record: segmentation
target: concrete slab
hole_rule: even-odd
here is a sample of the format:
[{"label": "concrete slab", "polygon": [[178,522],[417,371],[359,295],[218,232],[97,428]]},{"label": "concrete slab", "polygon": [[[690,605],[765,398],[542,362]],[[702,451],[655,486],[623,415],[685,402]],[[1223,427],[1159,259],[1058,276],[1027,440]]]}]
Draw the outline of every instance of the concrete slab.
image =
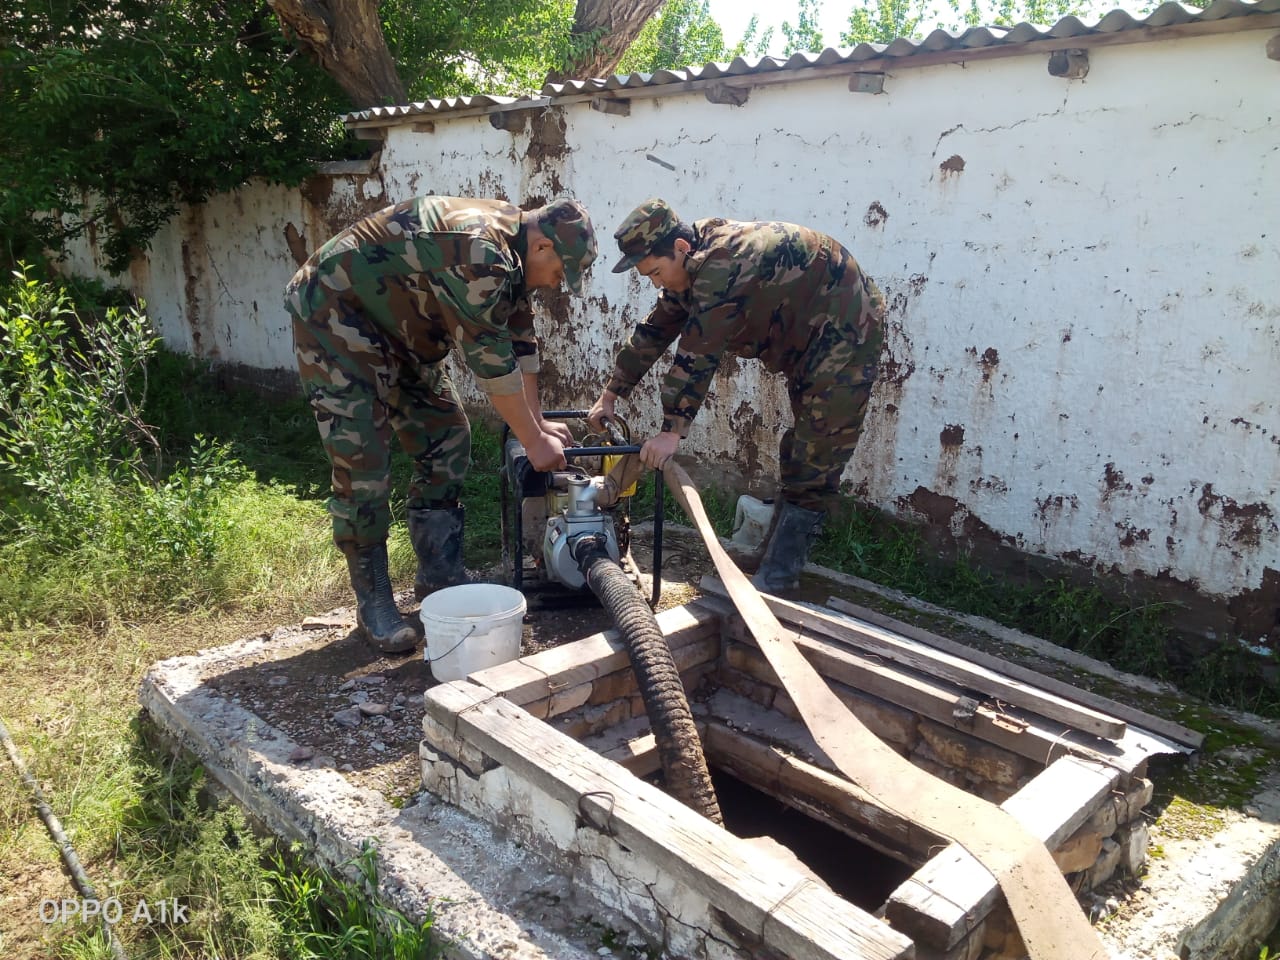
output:
[{"label": "concrete slab", "polygon": [[[237,800],[280,836],[302,840],[329,867],[347,863],[369,839],[380,846],[380,893],[388,903],[416,917],[433,907],[439,934],[452,942],[450,957],[504,960],[584,960],[605,955],[605,930],[628,931],[627,923],[486,824],[420,792],[419,765],[423,689],[431,682],[420,653],[404,658],[379,658],[351,634],[352,612],[339,610],[228,646],[157,663],[144,678],[139,700],[160,729],[196,755]],[[1259,718],[1230,715],[1256,736],[1247,756],[1219,747],[1197,758],[1201,770],[1227,781],[1247,767],[1257,788],[1210,809],[1192,829],[1169,818],[1173,790],[1156,770],[1156,816],[1150,825],[1151,858],[1138,878],[1117,884],[1112,892],[1087,902],[1109,943],[1135,960],[1257,960],[1256,943],[1280,918],[1280,727]],[[1045,649],[1032,644],[1020,654],[1008,631],[992,630],[988,649],[1069,680],[1114,697],[1127,696],[1154,713],[1176,693],[1074,657],[1057,665]],[[556,642],[550,613],[526,630],[526,643],[539,650]],[[569,613],[571,640],[603,628],[591,615]],[[955,637],[979,645],[982,625],[967,617]],[[676,541],[681,531],[669,527],[666,536],[672,555],[678,547],[696,560],[696,546]],[[631,930],[632,952],[613,948],[613,956],[644,956],[642,931]],[[936,611],[929,614],[929,629],[943,629]]]},{"label": "concrete slab", "polygon": [[[218,681],[248,669],[268,678],[282,676],[290,661],[309,660],[324,643],[348,646],[347,638],[300,627],[287,628],[194,656],[171,659],[154,665],[144,677],[139,701],[162,731],[199,757],[210,774],[254,816],[283,838],[302,841],[330,868],[340,868],[372,841],[379,849],[380,897],[415,918],[434,910],[436,932],[450,943],[449,957],[478,960],[599,960],[604,931],[627,929],[536,858],[495,833],[489,825],[423,793],[399,809],[380,791],[353,783],[354,771],[334,768],[346,753],[330,743],[337,756],[323,754],[268,722],[239,695],[220,689]],[[405,718],[396,720],[411,732],[411,763],[416,777],[420,722]],[[328,616],[342,634],[342,610]],[[323,732],[325,718],[316,716],[316,732]]]}]

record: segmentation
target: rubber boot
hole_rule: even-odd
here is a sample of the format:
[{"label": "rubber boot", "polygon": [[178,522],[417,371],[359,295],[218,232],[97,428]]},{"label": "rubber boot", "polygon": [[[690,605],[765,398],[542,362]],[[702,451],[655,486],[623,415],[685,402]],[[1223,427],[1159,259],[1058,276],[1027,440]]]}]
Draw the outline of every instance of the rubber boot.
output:
[{"label": "rubber boot", "polygon": [[806,509],[781,500],[775,523],[761,562],[752,582],[757,589],[772,593],[793,589],[798,586],[800,573],[820,530],[825,513]]},{"label": "rubber boot", "polygon": [[344,549],[347,560],[352,585],[357,597],[357,624],[371,646],[383,653],[401,653],[414,649],[420,636],[411,622],[402,617],[394,601],[388,569],[388,558],[386,542],[370,546]]},{"label": "rubber boot", "polygon": [[463,541],[465,510],[460,504],[452,507],[434,508],[411,508],[406,511],[411,542],[418,559],[418,565],[415,581],[415,598],[420,601],[429,594],[444,587],[472,582],[463,565]]}]

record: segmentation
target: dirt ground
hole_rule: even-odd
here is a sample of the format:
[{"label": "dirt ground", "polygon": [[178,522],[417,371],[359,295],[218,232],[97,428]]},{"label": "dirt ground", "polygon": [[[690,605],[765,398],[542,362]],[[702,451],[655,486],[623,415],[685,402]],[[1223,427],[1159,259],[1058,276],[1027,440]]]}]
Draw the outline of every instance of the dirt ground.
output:
[{"label": "dirt ground", "polygon": [[[299,746],[292,757],[299,765],[334,767],[355,785],[379,791],[394,802],[402,802],[421,790],[418,745],[422,735],[423,691],[435,684],[421,646],[404,655],[378,654],[355,633],[355,608],[340,608],[273,632],[272,638],[290,653],[282,658],[257,660],[227,672],[223,664],[204,679],[208,686],[276,728]],[[610,617],[589,592],[574,595],[556,591],[531,591],[522,636],[522,656],[612,628]],[[685,604],[698,596],[697,582],[711,565],[699,541],[667,530],[663,543],[662,586],[657,611]],[[645,597],[651,596],[651,534],[643,528],[634,531],[632,549]],[[397,597],[405,615],[418,613],[411,594]],[[500,569],[479,571],[481,578],[498,582]]]}]

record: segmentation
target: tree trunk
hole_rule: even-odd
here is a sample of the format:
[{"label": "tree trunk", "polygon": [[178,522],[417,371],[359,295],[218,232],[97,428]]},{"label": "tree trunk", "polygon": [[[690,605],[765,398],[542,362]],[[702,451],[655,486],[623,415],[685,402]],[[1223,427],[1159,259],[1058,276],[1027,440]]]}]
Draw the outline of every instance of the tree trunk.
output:
[{"label": "tree trunk", "polygon": [[283,26],[286,35],[335,79],[350,98],[354,109],[405,104],[407,96],[384,38],[378,12],[379,0],[269,0],[270,5]]},{"label": "tree trunk", "polygon": [[630,45],[636,38],[647,21],[658,12],[665,0],[577,0],[572,34],[576,37],[583,37],[602,30],[599,40],[562,72],[554,71],[547,77],[547,83],[560,83],[570,79],[586,79],[606,76],[612,73]]}]

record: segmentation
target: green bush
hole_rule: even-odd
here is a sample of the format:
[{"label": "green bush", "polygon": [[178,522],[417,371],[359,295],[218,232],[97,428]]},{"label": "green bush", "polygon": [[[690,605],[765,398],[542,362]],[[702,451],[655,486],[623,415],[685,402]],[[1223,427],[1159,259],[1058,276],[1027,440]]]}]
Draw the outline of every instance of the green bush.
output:
[{"label": "green bush", "polygon": [[199,436],[171,462],[140,413],[145,402],[148,366],[157,353],[158,340],[138,307],[83,308],[74,303],[67,286],[35,278],[25,266],[0,293],[0,559],[10,568],[30,571],[0,586],[0,598],[13,621],[46,620],[57,610],[96,620],[133,608],[167,605],[189,597],[194,572],[214,566],[231,522],[219,501],[248,474],[224,444]]},{"label": "green bush", "polygon": [[51,546],[65,546],[69,535],[65,519],[76,516],[98,483],[130,475],[140,464],[139,442],[147,436],[144,424],[137,417],[132,388],[157,342],[140,310],[110,307],[100,316],[78,312],[65,288],[36,279],[25,266],[0,293],[0,452],[0,487],[7,504],[0,532],[6,539],[20,537],[52,538]]}]

